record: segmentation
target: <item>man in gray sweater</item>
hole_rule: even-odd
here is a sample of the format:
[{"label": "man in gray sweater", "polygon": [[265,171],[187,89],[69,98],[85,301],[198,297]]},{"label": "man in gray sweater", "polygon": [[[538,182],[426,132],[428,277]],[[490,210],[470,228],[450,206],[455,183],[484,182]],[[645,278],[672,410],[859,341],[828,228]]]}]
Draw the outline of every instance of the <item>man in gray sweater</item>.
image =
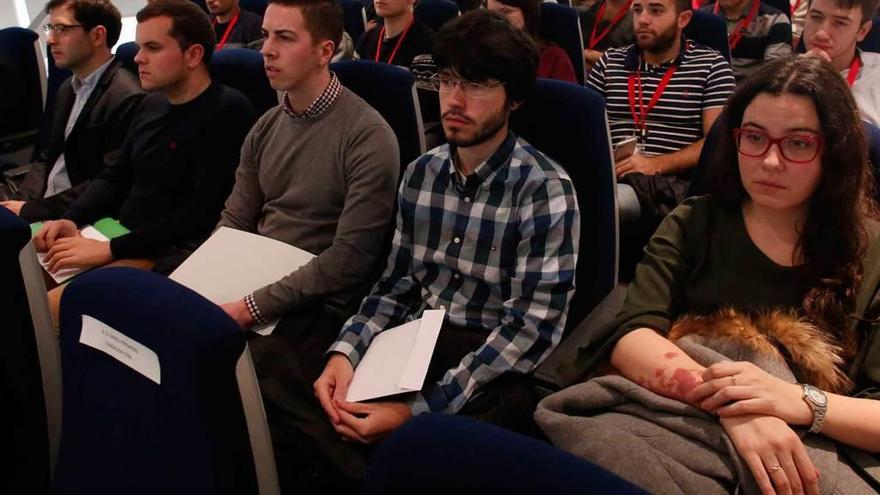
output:
[{"label": "man in gray sweater", "polygon": [[276,331],[282,333],[286,321],[296,326],[319,327],[335,335],[348,307],[359,300],[382,252],[394,201],[399,170],[398,146],[392,130],[377,112],[341,84],[327,66],[342,35],[342,9],[331,0],[271,0],[263,24],[265,70],[273,88],[284,92],[282,103],[262,116],[245,140],[233,190],[225,206],[219,225],[249,231],[294,245],[317,255],[307,265],[239,300],[222,305],[223,309],[244,328],[286,316]]}]

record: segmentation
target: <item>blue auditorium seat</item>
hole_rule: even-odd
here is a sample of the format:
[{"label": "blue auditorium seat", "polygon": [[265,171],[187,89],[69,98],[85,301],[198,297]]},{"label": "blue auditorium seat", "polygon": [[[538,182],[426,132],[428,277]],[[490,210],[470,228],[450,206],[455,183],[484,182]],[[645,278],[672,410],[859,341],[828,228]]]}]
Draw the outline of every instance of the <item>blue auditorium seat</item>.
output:
[{"label": "blue auditorium seat", "polygon": [[719,52],[730,62],[731,56],[726,29],[726,25],[723,19],[711,13],[699,11],[693,11],[693,16],[691,20],[684,30],[685,37],[707,47],[711,48]]},{"label": "blue auditorium seat", "polygon": [[[44,106],[43,88],[44,88],[42,58],[38,44],[38,34],[30,30],[18,27],[0,28],[0,61],[2,65],[0,75],[3,79],[0,83],[3,90],[3,109],[9,114],[0,116],[0,155],[31,148],[37,144]],[[16,118],[9,118],[13,113]]]},{"label": "blue auditorium seat", "polygon": [[438,32],[444,23],[454,18],[460,14],[458,4],[450,0],[418,0],[414,9],[414,14],[417,19],[432,29],[433,31]]},{"label": "blue auditorium seat", "polygon": [[541,4],[541,32],[545,38],[565,50],[571,60],[577,80],[580,84],[584,84],[585,79],[584,46],[579,17],[576,9],[569,6],[555,3],[546,2]]},{"label": "blue auditorium seat", "polygon": [[41,269],[36,262],[36,255],[30,242],[30,227],[7,209],[0,207],[0,278],[3,282],[3,295],[0,299],[0,312],[3,316],[3,338],[0,347],[0,405],[0,433],[9,459],[0,466],[0,493],[48,493],[51,470],[57,450],[60,433],[60,368],[57,345],[52,327]]},{"label": "blue auditorium seat", "polygon": [[570,174],[576,190],[581,219],[580,245],[576,276],[577,289],[568,314],[567,327],[571,328],[579,323],[599,301],[615,287],[617,280],[618,235],[615,179],[604,99],[592,89],[561,81],[538,79],[535,94],[511,114],[511,128],[513,132],[556,161]]},{"label": "blue auditorium seat", "polygon": [[344,86],[366,101],[385,119],[396,135],[400,149],[401,171],[411,162],[426,152],[424,135],[420,109],[414,86],[414,76],[407,70],[397,66],[369,61],[359,60],[339,62],[330,65],[330,69],[335,72]]},{"label": "blue auditorium seat", "polygon": [[381,495],[413,492],[426,495],[460,493],[486,493],[512,495],[546,494],[553,495],[613,494],[620,495],[646,493],[606,470],[546,443],[482,422],[459,416],[424,413],[409,421],[382,442],[370,462],[361,495]]},{"label": "blue auditorium seat", "polygon": [[[87,272],[70,283],[61,298],[61,346],[64,400],[62,438],[53,484],[54,494],[235,494],[242,493],[279,494],[279,489],[268,429],[244,333],[219,307],[167,278],[146,271],[129,268],[110,267]],[[142,374],[123,362],[130,356],[148,359],[152,351],[159,366],[156,374]],[[87,322],[96,320],[107,326],[94,333],[87,332]]]},{"label": "blue auditorium seat", "polygon": [[352,41],[356,43],[366,30],[366,16],[364,4],[357,0],[340,0],[340,4],[342,8],[344,19],[344,31],[347,32],[352,39]]},{"label": "blue auditorium seat", "polygon": [[872,21],[873,21],[871,29],[863,40],[858,46],[863,50],[871,52],[880,53],[880,15],[873,17]]},{"label": "blue auditorium seat", "polygon": [[134,60],[135,57],[139,49],[136,43],[134,41],[123,43],[117,46],[115,55],[118,60],[122,63],[123,67],[130,71],[137,77],[138,75],[138,67]]},{"label": "blue auditorium seat", "polygon": [[263,17],[268,6],[268,0],[240,0],[239,4],[242,10],[244,10],[258,14],[261,17]]},{"label": "blue auditorium seat", "polygon": [[226,48],[214,53],[210,65],[211,73],[214,80],[238,90],[247,96],[259,115],[278,104],[277,92],[272,89],[265,73],[262,54],[258,51],[244,48]]}]

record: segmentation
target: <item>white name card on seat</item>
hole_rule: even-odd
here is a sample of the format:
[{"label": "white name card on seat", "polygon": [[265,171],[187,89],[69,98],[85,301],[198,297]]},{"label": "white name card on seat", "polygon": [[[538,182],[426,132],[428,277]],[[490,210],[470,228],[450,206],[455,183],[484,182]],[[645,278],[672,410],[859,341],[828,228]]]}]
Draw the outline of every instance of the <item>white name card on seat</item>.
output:
[{"label": "white name card on seat", "polygon": [[415,320],[382,332],[375,336],[357,367],[347,393],[346,401],[357,402],[396,394],[421,390],[445,316],[445,309],[424,311],[421,319]]},{"label": "white name card on seat", "polygon": [[[276,282],[295,271],[315,257],[313,254],[280,241],[248,232],[222,226],[168,277],[193,290],[217,305],[237,301],[258,289]],[[267,326],[254,330],[264,335],[270,333],[278,322],[274,322]]]},{"label": "white name card on seat", "polygon": [[82,315],[82,324],[79,342],[101,351],[141,374],[157,384],[161,384],[161,369],[157,354],[149,348],[98,320],[88,315]]}]

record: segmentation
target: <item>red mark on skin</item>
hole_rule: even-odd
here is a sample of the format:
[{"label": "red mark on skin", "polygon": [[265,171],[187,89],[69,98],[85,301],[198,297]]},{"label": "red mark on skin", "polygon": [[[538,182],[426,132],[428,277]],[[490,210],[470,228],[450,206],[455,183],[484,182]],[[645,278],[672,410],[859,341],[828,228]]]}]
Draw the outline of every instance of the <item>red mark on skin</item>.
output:
[{"label": "red mark on skin", "polygon": [[664,357],[667,359],[672,359],[678,356],[678,353],[674,352],[668,352],[664,354]]},{"label": "red mark on skin", "polygon": [[663,368],[658,368],[656,369],[655,370],[655,377],[661,377],[664,373],[665,369]]},{"label": "red mark on skin", "polygon": [[676,382],[676,387],[677,397],[681,399],[685,398],[699,383],[693,371],[680,368],[674,372],[672,380]]}]

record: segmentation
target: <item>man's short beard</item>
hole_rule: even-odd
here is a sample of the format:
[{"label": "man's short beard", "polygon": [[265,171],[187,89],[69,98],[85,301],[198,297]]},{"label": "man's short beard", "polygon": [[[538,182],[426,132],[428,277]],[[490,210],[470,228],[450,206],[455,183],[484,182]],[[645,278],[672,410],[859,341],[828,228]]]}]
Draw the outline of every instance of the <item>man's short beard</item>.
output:
[{"label": "man's short beard", "polygon": [[474,136],[467,140],[458,138],[446,133],[447,142],[456,146],[465,148],[479,145],[493,138],[507,123],[509,115],[509,110],[506,106],[502,111],[493,116],[493,118],[488,121],[483,125],[478,127]]},{"label": "man's short beard", "polygon": [[680,35],[676,25],[675,25],[665,31],[657,34],[653,41],[647,44],[638,43],[641,49],[650,53],[660,53],[664,52],[674,45],[675,41]]}]

